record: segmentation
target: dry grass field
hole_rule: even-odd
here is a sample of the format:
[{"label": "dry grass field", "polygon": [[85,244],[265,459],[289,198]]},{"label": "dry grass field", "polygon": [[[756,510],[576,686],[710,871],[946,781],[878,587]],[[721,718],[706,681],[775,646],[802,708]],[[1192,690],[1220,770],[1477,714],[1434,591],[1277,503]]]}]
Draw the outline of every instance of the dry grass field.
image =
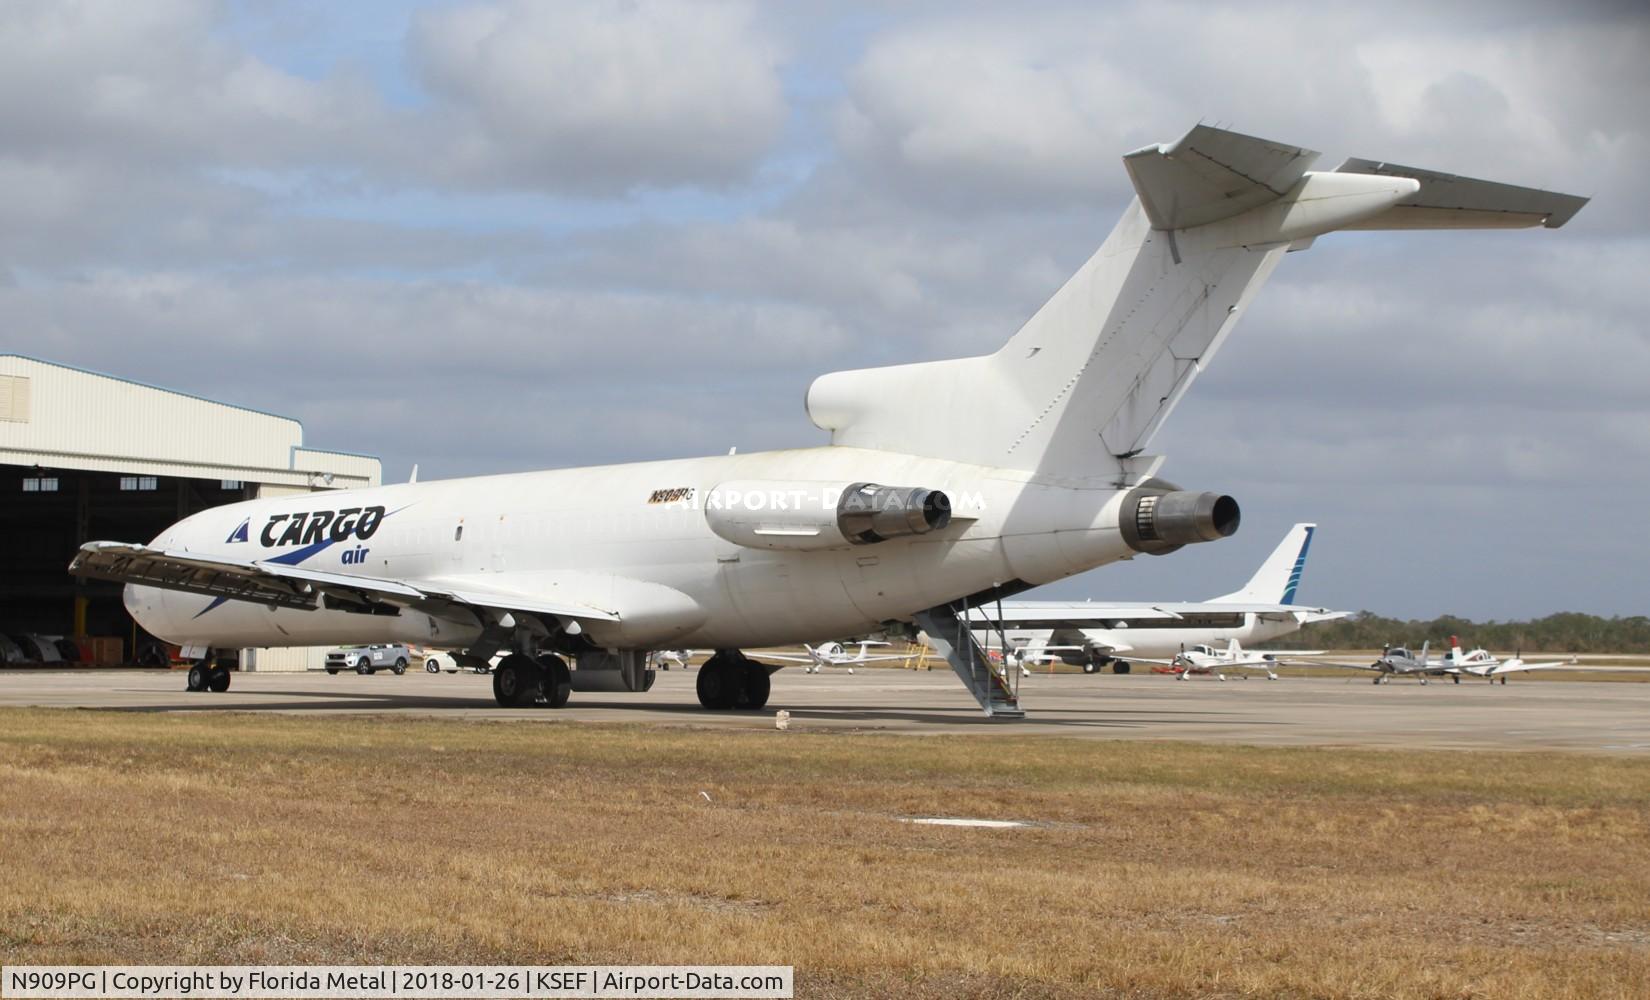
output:
[{"label": "dry grass field", "polygon": [[[1005,737],[992,739],[687,730],[586,724],[0,710],[0,960],[22,963],[793,963],[801,996],[1650,997],[1650,761],[1602,756],[1270,749]],[[1013,830],[919,827],[900,818],[935,815],[1023,819],[1038,825]]]}]

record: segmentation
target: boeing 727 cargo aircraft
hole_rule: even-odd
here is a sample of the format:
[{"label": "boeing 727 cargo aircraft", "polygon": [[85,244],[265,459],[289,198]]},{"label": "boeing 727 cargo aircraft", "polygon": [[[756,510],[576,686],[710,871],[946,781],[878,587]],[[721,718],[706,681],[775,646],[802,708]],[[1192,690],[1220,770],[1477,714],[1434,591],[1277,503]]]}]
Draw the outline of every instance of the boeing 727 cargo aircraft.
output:
[{"label": "boeing 727 cargo aircraft", "polygon": [[[823,640],[914,622],[929,633],[988,714],[1020,716],[1017,696],[969,633],[969,608],[1139,553],[1159,554],[1232,535],[1240,523],[1238,502],[1220,493],[1185,490],[1158,477],[1164,459],[1148,451],[1161,424],[1216,353],[1282,256],[1336,230],[1561,227],[1586,199],[1359,159],[1314,172],[1315,151],[1199,125],[1176,142],[1139,149],[1122,160],[1138,194],[1096,254],[993,355],[823,374],[806,392],[807,415],[831,437],[824,447],[395,485],[243,502],[196,513],[147,542],[88,542],[70,564],[72,574],[125,582],[128,610],[151,633],[191,648],[398,642],[452,650],[471,663],[507,651],[491,676],[500,705],[565,704],[572,690],[646,691],[652,680],[647,651],[687,645],[718,650],[697,673],[698,697],[707,708],[760,708],[769,698],[770,670],[740,650]],[[203,668],[193,680],[218,690],[228,682]]]}]

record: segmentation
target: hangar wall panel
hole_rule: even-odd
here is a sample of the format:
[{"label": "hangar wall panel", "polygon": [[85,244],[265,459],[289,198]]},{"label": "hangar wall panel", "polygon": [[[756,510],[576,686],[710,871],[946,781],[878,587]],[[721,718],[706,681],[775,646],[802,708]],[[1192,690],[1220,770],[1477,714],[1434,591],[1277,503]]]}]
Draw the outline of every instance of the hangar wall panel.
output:
[{"label": "hangar wall panel", "polygon": [[375,486],[382,479],[377,458],[303,447],[303,429],[297,420],[17,355],[0,355],[0,412],[13,414],[0,419],[0,462],[17,465],[140,473],[202,479],[226,479],[306,488]]},{"label": "hangar wall panel", "polygon": [[247,650],[243,655],[243,668],[249,671],[262,672],[301,672],[324,669],[326,647],[278,647]]}]

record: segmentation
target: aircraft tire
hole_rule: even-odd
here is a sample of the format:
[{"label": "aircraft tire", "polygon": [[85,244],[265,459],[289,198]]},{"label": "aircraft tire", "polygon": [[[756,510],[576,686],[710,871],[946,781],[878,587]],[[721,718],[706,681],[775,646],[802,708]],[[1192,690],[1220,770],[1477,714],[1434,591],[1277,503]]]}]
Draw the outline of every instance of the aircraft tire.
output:
[{"label": "aircraft tire", "polygon": [[734,707],[739,693],[738,677],[733,670],[718,653],[700,667],[696,681],[696,692],[702,706],[711,710],[726,710]]},{"label": "aircraft tire", "polygon": [[1085,660],[1082,666],[1082,671],[1086,674],[1094,674],[1100,672],[1100,665],[1092,660]]},{"label": "aircraft tire", "polygon": [[771,678],[766,669],[759,665],[752,663],[744,667],[744,682],[734,707],[743,710],[760,710],[767,704],[771,691]]},{"label": "aircraft tire", "polygon": [[502,708],[531,707],[538,697],[542,672],[536,663],[524,656],[514,654],[504,659],[493,673],[493,685],[495,700]]},{"label": "aircraft tire", "polygon": [[548,653],[538,659],[542,677],[541,685],[545,704],[550,708],[558,709],[566,706],[570,698],[571,690],[571,673],[566,663],[561,657]]},{"label": "aircraft tire", "polygon": [[1112,671],[1114,674],[1123,675],[1129,674],[1131,670],[1131,666],[1127,661],[1115,660],[1112,665]]},{"label": "aircraft tire", "polygon": [[186,680],[186,690],[190,692],[201,692],[207,690],[209,669],[203,664],[195,664],[189,668]]},{"label": "aircraft tire", "polygon": [[231,681],[231,675],[228,670],[220,666],[215,666],[208,673],[206,682],[210,691],[220,693],[228,691]]}]

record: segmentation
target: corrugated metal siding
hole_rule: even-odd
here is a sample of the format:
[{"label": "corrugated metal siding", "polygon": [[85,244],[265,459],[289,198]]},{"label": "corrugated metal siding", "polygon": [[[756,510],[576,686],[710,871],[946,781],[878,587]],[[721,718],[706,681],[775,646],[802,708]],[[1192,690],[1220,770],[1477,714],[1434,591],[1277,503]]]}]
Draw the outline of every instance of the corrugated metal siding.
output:
[{"label": "corrugated metal siding", "polygon": [[262,672],[301,672],[313,669],[319,670],[324,667],[326,647],[278,647],[248,650],[250,662],[246,667],[249,671]]},{"label": "corrugated metal siding", "polygon": [[[107,471],[131,471],[199,478],[223,478],[301,486],[358,486],[378,484],[381,477],[378,459],[302,448],[302,425],[291,419],[13,355],[0,356],[0,375],[26,379],[29,421],[0,421],[0,462]],[[321,481],[331,473],[332,484]]]},{"label": "corrugated metal siding", "polygon": [[0,421],[28,422],[30,418],[30,380],[26,375],[0,375]]}]

